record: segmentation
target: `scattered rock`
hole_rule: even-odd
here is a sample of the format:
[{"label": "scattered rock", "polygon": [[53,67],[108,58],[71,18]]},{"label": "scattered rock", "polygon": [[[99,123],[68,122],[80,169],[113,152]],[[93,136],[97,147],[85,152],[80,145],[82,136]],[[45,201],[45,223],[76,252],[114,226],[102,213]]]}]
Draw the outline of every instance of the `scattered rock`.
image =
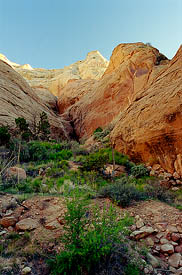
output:
[{"label": "scattered rock", "polygon": [[174,253],[174,254],[170,256],[168,262],[170,265],[171,266],[177,268],[179,266],[180,262],[180,261],[182,258],[181,254],[179,253]]},{"label": "scattered rock", "polygon": [[166,239],[164,238],[161,238],[160,241],[161,244],[166,244],[170,242]]},{"label": "scattered rock", "polygon": [[24,169],[22,168],[17,167],[15,166],[16,167],[11,167],[6,170],[6,177],[9,178],[20,178],[18,179],[22,180],[26,179],[26,173]]},{"label": "scattered rock", "polygon": [[181,236],[180,235],[179,233],[172,233],[171,236],[172,241],[176,242],[177,241],[179,240]]},{"label": "scattered rock", "polygon": [[53,221],[45,224],[45,228],[51,230],[52,230],[56,229],[60,227],[60,223],[56,220]]},{"label": "scattered rock", "polygon": [[149,261],[153,268],[155,268],[159,266],[160,264],[158,260],[158,259],[155,258],[151,253],[147,253],[147,257]]},{"label": "scattered rock", "polygon": [[31,272],[31,268],[30,267],[26,267],[22,269],[22,275],[25,275],[30,273]]},{"label": "scattered rock", "polygon": [[25,218],[27,219],[24,219],[20,221],[16,224],[16,230],[21,231],[30,231],[38,227],[38,223],[37,221],[30,218]]},{"label": "scattered rock", "polygon": [[7,217],[3,217],[0,221],[0,223],[3,227],[8,228],[10,226],[14,226],[16,224],[17,220],[18,219],[13,216],[9,216]]},{"label": "scattered rock", "polygon": [[168,231],[172,233],[177,233],[178,231],[177,227],[173,225],[169,225],[167,228]]},{"label": "scattered rock", "polygon": [[165,244],[161,245],[160,249],[161,247],[161,252],[165,253],[170,254],[174,253],[174,247],[170,244]]},{"label": "scattered rock", "polygon": [[145,237],[150,235],[156,231],[151,227],[143,226],[144,227],[140,228],[141,229],[133,232],[133,234],[132,232],[130,236],[136,238],[134,239],[138,240]]}]

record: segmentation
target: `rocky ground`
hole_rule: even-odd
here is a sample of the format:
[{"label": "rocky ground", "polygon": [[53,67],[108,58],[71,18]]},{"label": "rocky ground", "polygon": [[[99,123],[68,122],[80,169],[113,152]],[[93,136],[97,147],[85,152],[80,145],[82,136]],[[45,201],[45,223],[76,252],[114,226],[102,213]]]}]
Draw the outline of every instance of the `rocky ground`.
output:
[{"label": "rocky ground", "polygon": [[[1,226],[0,233],[0,237],[1,255],[0,260],[1,274],[49,274],[49,270],[44,259],[50,258],[51,253],[59,252],[62,247],[58,240],[63,231],[65,207],[63,197],[43,196],[38,196],[32,197],[24,201],[16,196],[1,193],[0,197],[0,213],[1,217],[0,222]],[[127,212],[135,218],[135,223],[131,228],[132,232],[130,236],[137,243],[141,245],[145,244],[149,251],[150,263],[144,270],[145,274],[182,274],[182,215],[180,211],[168,205],[158,201],[145,201],[136,204],[126,209],[118,208],[120,214]],[[97,203],[102,207],[105,203],[109,204],[111,202],[107,199],[94,199],[93,204]],[[8,240],[8,245],[4,246],[4,252],[2,247]]]}]

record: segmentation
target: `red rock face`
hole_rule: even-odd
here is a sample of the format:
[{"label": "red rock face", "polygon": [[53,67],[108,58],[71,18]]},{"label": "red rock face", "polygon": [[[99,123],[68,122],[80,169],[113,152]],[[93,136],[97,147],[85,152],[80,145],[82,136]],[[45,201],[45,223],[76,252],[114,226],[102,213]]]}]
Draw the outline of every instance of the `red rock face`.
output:
[{"label": "red rock face", "polygon": [[[115,145],[116,149],[130,156],[133,160],[150,164],[158,163],[165,169],[171,173],[176,172],[182,177],[182,145],[181,147],[182,134],[182,47],[171,61],[165,60],[165,57],[159,53],[157,49],[147,46],[142,43],[134,44],[121,44],[114,49],[108,68],[100,81],[88,81],[81,85],[77,81],[68,84],[64,94],[64,88],[59,100],[60,110],[65,111],[64,116],[68,116],[72,120],[75,132],[80,137],[89,137],[98,126],[104,127],[112,122],[114,128],[111,134],[111,138]],[[66,95],[66,91],[69,91],[69,96]]]},{"label": "red rock face", "polygon": [[140,91],[129,107],[121,112],[117,119],[117,121],[111,135],[117,149],[131,156],[134,160],[148,162],[149,164],[158,163],[164,168],[170,172],[176,171],[182,177],[182,148],[181,144],[182,134],[182,70],[181,66],[182,60],[182,48],[180,48],[176,55],[164,69],[158,73],[150,85],[145,89]]},{"label": "red rock face", "polygon": [[151,75],[155,76],[156,72],[162,69],[162,65],[154,71],[154,66],[157,61],[158,56],[160,56],[159,52],[157,49],[147,46],[142,43],[137,43],[133,44],[121,44],[114,49],[108,68],[101,80],[97,81],[89,80],[79,80],[68,84],[65,88],[61,90],[58,103],[59,109],[61,113],[66,112],[73,121],[76,133],[79,137],[91,135],[96,128],[100,126],[104,127],[110,123],[118,114],[132,102],[135,97],[136,93],[145,87],[149,83]]}]

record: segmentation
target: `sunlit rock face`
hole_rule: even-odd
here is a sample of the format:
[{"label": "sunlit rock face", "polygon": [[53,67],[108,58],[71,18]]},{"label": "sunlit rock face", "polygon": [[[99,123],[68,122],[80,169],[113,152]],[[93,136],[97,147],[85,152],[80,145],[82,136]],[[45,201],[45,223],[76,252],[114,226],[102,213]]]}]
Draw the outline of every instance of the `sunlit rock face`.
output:
[{"label": "sunlit rock face", "polygon": [[140,90],[132,102],[121,112],[117,118],[114,129],[111,134],[112,139],[117,149],[130,155],[134,160],[148,162],[149,164],[158,163],[167,170],[172,173],[175,171],[182,176],[182,148],[181,144],[182,136],[182,57],[182,47],[180,47],[174,58],[155,75],[155,77],[150,77],[145,89]]},{"label": "sunlit rock face", "polygon": [[[98,126],[104,127],[114,120],[119,114],[122,111],[132,103],[139,92],[144,90],[153,80],[158,73],[166,66],[167,60],[164,56],[161,55],[158,50],[142,43],[132,43],[130,44],[119,44],[114,50],[110,60],[109,65],[103,76],[100,80],[79,80],[68,83],[64,89],[63,88],[59,95],[58,105],[60,113],[67,111],[68,116],[71,117],[74,123],[76,132],[79,137],[91,135]],[[159,58],[160,57],[166,60],[161,61]]]},{"label": "sunlit rock face", "polygon": [[98,126],[104,127],[112,122],[114,127],[110,136],[117,150],[129,155],[133,160],[150,164],[158,163],[172,174],[175,171],[182,176],[182,148],[181,144],[182,136],[182,50],[181,46],[173,59],[169,61],[156,49],[141,43],[135,43],[133,44],[121,44],[114,49],[109,65],[103,76],[100,80],[90,81],[77,81],[67,84],[60,95],[59,100],[59,108],[60,112],[72,119],[76,132],[79,137],[89,137]]},{"label": "sunlit rock face", "polygon": [[70,134],[72,129],[69,123],[65,121],[59,116],[56,115],[50,103],[52,101],[53,107],[54,96],[51,94],[47,95],[47,101],[37,96],[35,92],[28,84],[11,66],[4,62],[5,61],[0,60],[0,104],[1,108],[0,113],[0,125],[8,125],[11,129],[15,128],[15,118],[19,117],[23,117],[32,125],[35,120],[40,120],[40,115],[43,111],[47,113],[49,121],[51,126],[51,130],[52,136],[63,137],[68,137]]},{"label": "sunlit rock face", "polygon": [[44,69],[33,69],[29,64],[21,65],[15,63],[8,60],[5,56],[1,54],[0,58],[6,62],[10,65],[20,74],[26,79],[31,87],[36,89],[36,88],[44,90],[49,90],[53,95],[58,96],[63,88],[69,81],[73,81],[79,79],[100,79],[107,68],[109,62],[97,51],[89,52],[85,60],[77,62],[71,65],[67,66],[62,69],[54,69],[50,70]]}]

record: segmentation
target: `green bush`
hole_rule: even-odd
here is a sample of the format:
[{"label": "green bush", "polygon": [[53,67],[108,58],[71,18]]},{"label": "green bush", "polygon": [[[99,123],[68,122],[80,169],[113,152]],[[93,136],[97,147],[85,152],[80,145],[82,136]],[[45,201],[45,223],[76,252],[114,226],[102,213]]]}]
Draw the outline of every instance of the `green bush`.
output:
[{"label": "green bush", "polygon": [[116,210],[112,207],[104,209],[102,215],[99,215],[100,210],[97,206],[91,213],[89,208],[86,206],[88,202],[77,197],[67,201],[67,211],[65,218],[66,223],[64,227],[65,233],[62,240],[66,248],[51,261],[52,274],[56,275],[63,274],[71,274],[75,275],[82,274],[96,274],[95,272],[100,263],[110,255],[113,250],[114,244],[118,243],[123,247],[123,236],[126,231],[126,227],[132,224],[131,219],[127,217],[118,221],[117,222],[116,215],[117,215]]},{"label": "green bush", "polygon": [[108,185],[100,189],[99,194],[102,197],[108,197],[110,198],[119,205],[123,207],[126,207],[132,204],[134,200],[135,201],[138,201],[146,199],[146,193],[139,190],[138,190],[136,186],[128,181],[125,177],[124,177],[120,179],[120,181],[113,184]]},{"label": "green bush", "polygon": [[163,202],[170,204],[174,203],[175,199],[175,194],[174,194],[169,190],[165,187],[161,185],[160,184],[158,180],[157,180],[150,182],[146,185],[144,189],[146,193],[148,198],[157,199]]},{"label": "green bush", "polygon": [[1,127],[0,128],[0,146],[9,144],[9,143],[11,136],[9,132],[9,130],[7,126],[3,126]]},{"label": "green bush", "polygon": [[131,168],[131,173],[134,177],[139,178],[144,176],[148,176],[149,174],[149,172],[147,168],[142,164],[138,165],[136,165],[132,167]]},{"label": "green bush", "polygon": [[100,127],[99,127],[94,130],[94,134],[97,133],[99,133],[103,131],[104,130]]},{"label": "green bush", "polygon": [[104,167],[104,165],[108,162],[109,158],[107,152],[104,152],[102,149],[97,152],[93,153],[92,153],[85,157],[85,159],[82,164],[82,169],[88,171],[94,170],[98,170]]}]

